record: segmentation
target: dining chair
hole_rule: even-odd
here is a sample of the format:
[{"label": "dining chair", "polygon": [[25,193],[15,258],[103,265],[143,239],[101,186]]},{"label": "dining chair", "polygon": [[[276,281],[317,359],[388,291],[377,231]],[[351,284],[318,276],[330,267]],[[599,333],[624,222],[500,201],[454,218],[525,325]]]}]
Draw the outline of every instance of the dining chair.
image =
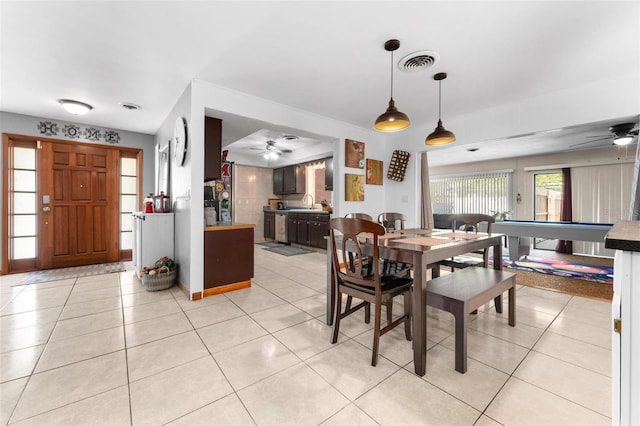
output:
[{"label": "dining chair", "polygon": [[[334,276],[334,307],[333,329],[331,343],[336,343],[338,338],[340,323],[342,319],[363,308],[365,309],[365,323],[368,319],[367,313],[374,303],[374,325],[372,359],[371,365],[375,366],[378,360],[379,344],[379,337],[404,322],[406,339],[411,341],[411,292],[413,281],[408,275],[400,277],[395,275],[385,276],[381,274],[379,241],[378,237],[385,234],[385,230],[382,225],[367,220],[351,218],[335,218],[330,221],[330,246]],[[387,326],[381,327],[381,305],[386,305],[388,310],[393,302],[394,296],[404,295],[404,314],[393,321],[387,316]],[[342,308],[342,298],[343,294],[362,300],[358,305]],[[372,274],[368,274],[360,261],[364,257],[372,257]],[[366,238],[371,247],[373,255],[363,253],[363,245],[361,241]],[[343,237],[339,246],[337,242],[339,236]]]},{"label": "dining chair", "polygon": [[[451,230],[455,232],[478,232],[479,223],[487,222],[487,233],[491,233],[491,225],[496,222],[494,217],[486,214],[454,214],[447,217],[451,224]],[[441,265],[450,267],[452,272],[456,269],[463,269],[468,267],[481,265],[486,268],[488,265],[489,253],[489,249],[484,249],[471,254],[482,255],[482,260],[473,256],[466,256],[456,257],[439,262]]]},{"label": "dining chair", "polygon": [[347,213],[345,216],[345,218],[351,218],[362,219],[366,220],[373,221],[373,219],[371,215],[364,213]]}]

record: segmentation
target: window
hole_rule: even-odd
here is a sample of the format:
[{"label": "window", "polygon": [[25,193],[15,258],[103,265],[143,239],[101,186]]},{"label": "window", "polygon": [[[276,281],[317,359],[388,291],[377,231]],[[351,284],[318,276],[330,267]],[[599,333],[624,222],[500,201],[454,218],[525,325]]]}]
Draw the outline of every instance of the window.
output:
[{"label": "window", "polygon": [[448,214],[470,213],[493,214],[510,212],[512,207],[511,203],[512,171],[494,171],[496,172],[477,173],[460,175],[434,176],[430,178],[430,188],[432,201],[433,213]]},{"label": "window", "polygon": [[37,255],[37,205],[36,200],[37,196],[36,177],[36,153],[35,144],[20,144],[16,143],[11,150],[11,158],[9,172],[10,185],[9,204],[9,221],[10,225],[9,240],[9,260],[34,259]]},{"label": "window", "polygon": [[120,178],[121,182],[120,199],[120,247],[121,251],[132,249],[133,243],[132,213],[137,210],[138,202],[138,179],[137,174],[138,166],[138,162],[136,158],[124,157],[125,153],[122,153],[121,164],[121,174]]}]

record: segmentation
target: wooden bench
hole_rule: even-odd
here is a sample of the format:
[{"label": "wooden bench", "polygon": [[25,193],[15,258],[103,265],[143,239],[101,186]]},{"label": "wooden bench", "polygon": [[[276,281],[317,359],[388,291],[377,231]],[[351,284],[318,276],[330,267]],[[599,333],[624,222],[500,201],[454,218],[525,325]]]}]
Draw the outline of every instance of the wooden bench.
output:
[{"label": "wooden bench", "polygon": [[455,317],[455,370],[461,373],[465,373],[467,369],[467,323],[469,314],[484,304],[501,295],[508,290],[509,304],[508,322],[511,327],[515,326],[515,273],[478,267],[465,269],[430,280],[427,284],[426,305],[449,312]]}]

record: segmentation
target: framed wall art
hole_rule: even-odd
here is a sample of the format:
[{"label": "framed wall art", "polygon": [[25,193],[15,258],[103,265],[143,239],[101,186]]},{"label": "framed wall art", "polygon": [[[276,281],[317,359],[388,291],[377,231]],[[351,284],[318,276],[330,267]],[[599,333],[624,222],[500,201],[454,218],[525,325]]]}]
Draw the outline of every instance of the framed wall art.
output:
[{"label": "framed wall art", "polygon": [[364,175],[354,174],[350,174],[346,173],[345,176],[345,201],[364,201]]},{"label": "framed wall art", "polygon": [[347,139],[345,141],[345,167],[356,168],[364,169],[365,165],[365,143],[353,140]]},{"label": "framed wall art", "polygon": [[374,185],[383,185],[383,161],[376,160],[372,159],[366,159],[366,183]]}]

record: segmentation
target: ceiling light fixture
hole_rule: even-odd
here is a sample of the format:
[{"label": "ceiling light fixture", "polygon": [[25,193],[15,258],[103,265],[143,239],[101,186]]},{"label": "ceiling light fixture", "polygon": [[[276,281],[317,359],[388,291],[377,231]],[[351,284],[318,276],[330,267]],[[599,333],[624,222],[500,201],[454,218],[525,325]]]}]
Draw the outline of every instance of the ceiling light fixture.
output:
[{"label": "ceiling light fixture", "polygon": [[385,132],[392,132],[402,130],[410,126],[410,121],[407,115],[397,110],[393,97],[393,52],[399,48],[400,44],[399,40],[394,39],[386,41],[384,46],[385,50],[391,52],[391,95],[388,108],[385,112],[376,119],[374,126],[374,130]]},{"label": "ceiling light fixture", "polygon": [[625,135],[627,136],[618,136],[615,138],[614,139],[614,144],[619,145],[626,145],[630,143],[633,139],[633,137],[631,136]]},{"label": "ceiling light fixture", "polygon": [[59,102],[63,107],[66,110],[70,113],[76,115],[83,115],[87,113],[94,108],[90,105],[82,102],[72,100],[64,99],[60,99]]},{"label": "ceiling light fixture", "polygon": [[278,154],[274,151],[272,150],[268,150],[263,156],[265,160],[274,160],[278,158]]},{"label": "ceiling light fixture", "polygon": [[445,129],[442,124],[441,115],[441,81],[447,78],[447,73],[436,73],[433,78],[439,82],[439,118],[437,126],[434,131],[434,132],[428,135],[425,141],[425,145],[433,146],[446,144],[454,142],[456,139],[455,135],[451,132]]}]

